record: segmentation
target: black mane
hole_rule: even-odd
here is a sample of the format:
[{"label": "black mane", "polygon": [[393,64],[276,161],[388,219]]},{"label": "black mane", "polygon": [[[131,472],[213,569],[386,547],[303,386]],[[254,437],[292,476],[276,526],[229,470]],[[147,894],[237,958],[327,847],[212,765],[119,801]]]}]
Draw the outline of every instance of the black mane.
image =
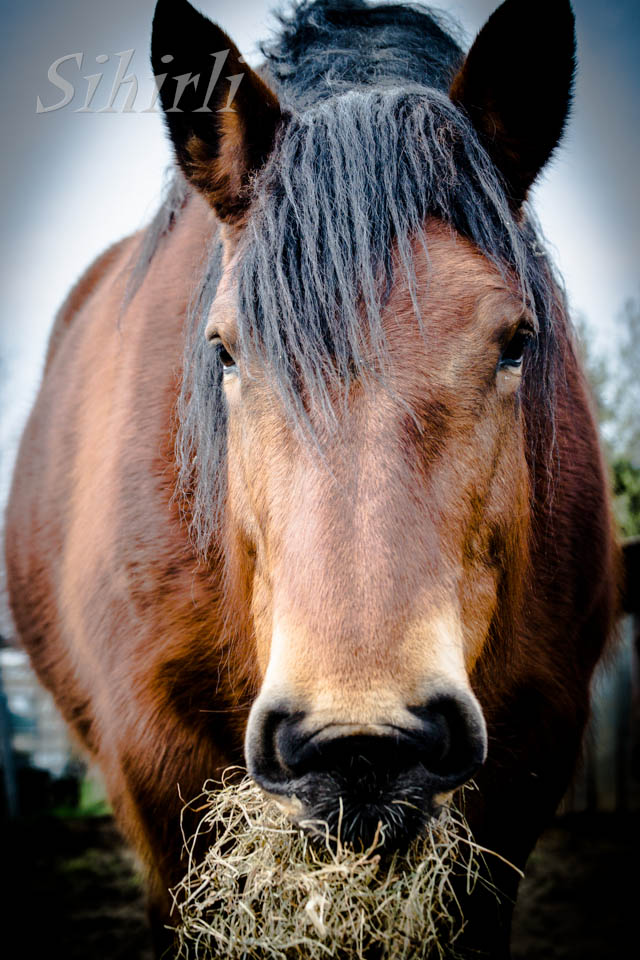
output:
[{"label": "black mane", "polygon": [[300,109],[346,91],[366,87],[408,86],[414,84],[446,91],[463,58],[463,51],[452,35],[461,33],[455,22],[443,14],[415,5],[384,4],[373,6],[361,0],[304,0],[288,15],[279,17],[281,31],[272,41],[261,46],[267,65],[267,76],[284,102]]}]

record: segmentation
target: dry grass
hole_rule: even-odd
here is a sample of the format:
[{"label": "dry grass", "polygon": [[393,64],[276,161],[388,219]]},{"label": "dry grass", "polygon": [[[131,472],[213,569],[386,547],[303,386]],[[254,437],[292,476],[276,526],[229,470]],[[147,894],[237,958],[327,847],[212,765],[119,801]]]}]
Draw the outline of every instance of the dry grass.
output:
[{"label": "dry grass", "polygon": [[[186,876],[173,893],[179,920],[177,935],[179,958],[205,960],[209,958],[307,960],[330,957],[387,960],[413,960],[454,955],[454,945],[465,924],[453,881],[471,891],[478,882],[489,883],[482,850],[475,843],[463,817],[457,810],[446,810],[404,854],[383,855],[376,840],[368,850],[358,851],[329,836],[325,824],[295,824],[246,777],[239,782],[227,774],[222,785],[208,782],[201,797],[189,804],[190,809],[205,811],[195,836],[186,841],[189,864]],[[193,853],[197,837],[211,832],[211,844],[202,862],[195,862]]]}]

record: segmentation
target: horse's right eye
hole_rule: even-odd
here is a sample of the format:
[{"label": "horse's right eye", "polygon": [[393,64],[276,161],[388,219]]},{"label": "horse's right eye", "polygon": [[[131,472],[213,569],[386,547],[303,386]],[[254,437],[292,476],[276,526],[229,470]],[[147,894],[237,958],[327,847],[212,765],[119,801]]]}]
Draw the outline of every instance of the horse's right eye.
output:
[{"label": "horse's right eye", "polygon": [[236,366],[236,361],[224,345],[222,341],[219,338],[214,341],[214,348],[215,348],[220,362],[225,371],[232,371]]}]

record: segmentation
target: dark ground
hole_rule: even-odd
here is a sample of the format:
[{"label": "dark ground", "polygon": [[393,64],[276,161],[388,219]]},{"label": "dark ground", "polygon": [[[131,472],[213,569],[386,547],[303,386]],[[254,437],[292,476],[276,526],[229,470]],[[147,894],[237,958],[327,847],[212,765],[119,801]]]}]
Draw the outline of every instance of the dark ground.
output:
[{"label": "dark ground", "polygon": [[637,867],[640,815],[600,814],[571,814],[559,819],[544,835],[530,858],[516,909],[512,941],[513,960],[624,960],[636,954],[632,945],[637,939],[636,922],[640,905]]},{"label": "dark ground", "polygon": [[[132,856],[126,851],[110,818],[60,819],[39,817],[12,824],[2,842],[2,860],[8,889],[0,901],[6,914],[2,922],[4,944],[17,944],[3,955],[9,960],[43,960],[54,957],[69,960],[151,960],[141,887],[135,875]],[[559,819],[545,835],[530,860],[517,911],[513,942],[513,960],[621,960],[631,955],[640,905],[636,869],[639,816],[612,814],[575,814]]]}]

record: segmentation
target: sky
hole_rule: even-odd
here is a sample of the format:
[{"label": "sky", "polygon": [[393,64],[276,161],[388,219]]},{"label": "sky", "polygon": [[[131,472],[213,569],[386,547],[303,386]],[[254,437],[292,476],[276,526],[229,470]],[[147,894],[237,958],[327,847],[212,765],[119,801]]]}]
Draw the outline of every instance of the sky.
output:
[{"label": "sky", "polygon": [[[154,0],[20,0],[0,0],[0,47],[2,116],[5,128],[2,142],[1,249],[2,293],[0,316],[0,506],[7,488],[15,446],[37,390],[49,328],[71,285],[104,247],[145,224],[157,206],[171,155],[159,112],[148,112],[153,90],[148,54]],[[637,175],[640,142],[639,0],[575,0],[579,65],[574,112],[563,144],[534,192],[533,203],[556,263],[564,277],[572,308],[586,318],[597,351],[613,350],[620,332],[616,318],[626,298],[640,295],[638,272],[640,202]],[[273,26],[271,0],[201,0],[196,5],[227,31],[251,63],[258,64],[257,44]],[[497,4],[490,0],[439,0],[463,24],[469,43]],[[132,112],[121,110],[132,85],[123,85],[114,112],[105,112],[122,51],[133,51],[127,72],[137,77],[138,89]],[[57,70],[74,87],[74,97],[65,108],[50,110],[64,95],[47,77],[53,62],[79,53],[83,60],[67,59]],[[89,87],[103,74],[88,110],[83,110]]]}]

